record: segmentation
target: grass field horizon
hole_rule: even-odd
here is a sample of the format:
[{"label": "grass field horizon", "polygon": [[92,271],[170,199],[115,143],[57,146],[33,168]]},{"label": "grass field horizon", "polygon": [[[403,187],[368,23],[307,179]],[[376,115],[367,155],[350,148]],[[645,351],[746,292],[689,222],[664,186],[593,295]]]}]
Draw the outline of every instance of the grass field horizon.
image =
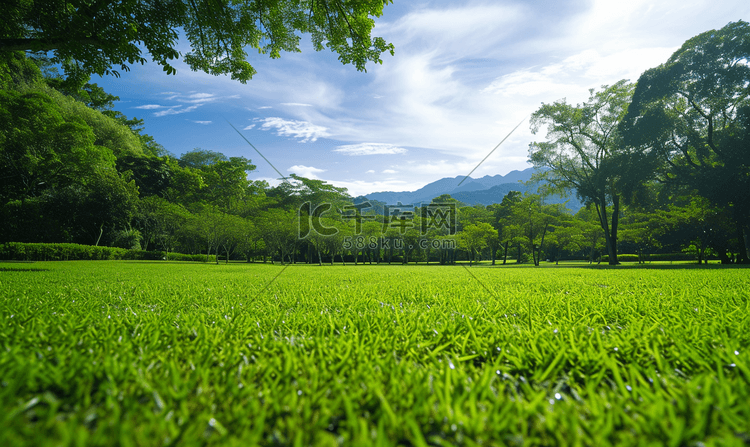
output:
[{"label": "grass field horizon", "polygon": [[750,276],[744,267],[661,263],[612,267],[592,265],[494,266],[334,265],[213,264],[119,261],[0,263],[0,441],[13,445],[579,445],[746,445],[750,440],[750,366],[747,350],[750,339]]}]

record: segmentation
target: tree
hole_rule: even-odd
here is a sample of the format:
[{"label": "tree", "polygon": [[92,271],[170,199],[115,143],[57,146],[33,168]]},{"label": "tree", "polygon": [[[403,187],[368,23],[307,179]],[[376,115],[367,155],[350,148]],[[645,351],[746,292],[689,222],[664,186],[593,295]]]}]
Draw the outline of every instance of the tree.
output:
[{"label": "tree", "polygon": [[246,61],[248,48],[277,59],[282,51],[299,52],[301,33],[310,33],[316,52],[326,47],[338,53],[341,63],[355,65],[358,70],[363,71],[368,61],[381,63],[380,55],[387,50],[393,54],[393,46],[380,37],[372,37],[373,17],[379,17],[389,0],[348,0],[264,2],[245,0],[169,0],[157,1],[123,0],[114,3],[100,0],[6,0],[0,8],[3,20],[0,26],[0,52],[16,51],[53,52],[52,62],[61,64],[66,73],[84,83],[90,73],[120,75],[114,67],[127,72],[128,64],[145,63],[143,48],[169,75],[177,72],[170,61],[181,57],[177,49],[181,29],[191,48],[183,58],[190,68],[215,75],[226,74],[243,83],[252,78],[257,71]]},{"label": "tree", "polygon": [[64,113],[49,95],[33,92],[23,94],[13,91],[0,91],[0,201],[21,200],[39,195],[49,188],[64,187],[80,181],[94,174],[99,167],[114,167],[114,158],[110,151],[94,145],[95,138],[91,129],[79,119],[74,117],[66,118]]},{"label": "tree", "polygon": [[582,208],[575,214],[574,225],[582,238],[580,248],[585,251],[587,248],[589,253],[589,264],[593,263],[596,252],[606,248],[602,245],[603,233],[602,227],[599,221],[599,217],[593,205],[589,204],[588,206]]},{"label": "tree", "polygon": [[209,202],[220,206],[226,211],[231,211],[237,207],[239,202],[243,200],[250,186],[250,182],[247,178],[247,173],[254,170],[256,166],[251,164],[250,160],[243,157],[230,157],[228,160],[215,162],[200,169],[201,174],[206,185],[201,191],[201,195]]},{"label": "tree", "polygon": [[[494,204],[487,207],[494,213],[494,226],[498,231],[498,243],[503,242],[504,244],[503,265],[506,265],[509,244],[511,243],[514,236],[508,227],[511,223],[510,219],[513,209],[513,205],[519,203],[522,199],[522,194],[517,191],[509,191],[503,198],[500,204]],[[520,253],[518,261],[520,263]]]},{"label": "tree", "polygon": [[180,228],[190,221],[191,215],[185,208],[180,205],[172,203],[158,196],[150,195],[138,201],[137,210],[135,217],[135,222],[143,237],[143,249],[147,250],[153,241],[158,248],[168,252],[173,251],[176,245]]},{"label": "tree", "polygon": [[287,210],[274,208],[265,212],[262,217],[258,220],[257,224],[261,229],[266,247],[270,250],[272,262],[274,254],[278,253],[282,264],[284,264],[286,259],[293,263],[292,255],[298,241],[298,213],[293,210]]},{"label": "tree", "polygon": [[300,205],[306,202],[310,202],[313,209],[319,205],[326,204],[330,204],[334,207],[341,208],[351,202],[351,199],[347,192],[347,188],[334,186],[322,180],[310,179],[292,173],[286,180],[269,191],[268,196],[277,200],[280,206],[299,209]]},{"label": "tree", "polygon": [[199,148],[196,148],[183,154],[178,161],[179,167],[187,168],[200,169],[222,161],[228,161],[228,159],[223,153],[208,150],[204,150]]},{"label": "tree", "polygon": [[737,237],[743,242],[740,255],[741,261],[747,262],[750,242],[750,90],[748,86],[750,79],[750,24],[739,21],[730,23],[720,30],[711,30],[686,41],[665,63],[642,74],[634,94],[632,103],[620,127],[626,143],[643,151],[655,149],[663,163],[660,172],[662,181],[687,185],[718,205],[730,207],[736,226]]},{"label": "tree", "polygon": [[544,170],[535,177],[546,180],[554,190],[562,193],[573,188],[582,202],[594,204],[604,233],[610,264],[617,264],[617,235],[621,198],[630,199],[647,178],[643,176],[651,171],[645,167],[653,162],[654,156],[650,151],[632,153],[624,146],[618,130],[618,124],[627,111],[634,86],[623,80],[611,86],[603,86],[601,91],[595,93],[591,88],[588,101],[576,106],[568,105],[564,99],[551,104],[545,104],[531,116],[532,133],[536,134],[542,126],[547,126],[547,141],[530,143],[529,158],[536,168]]},{"label": "tree", "polygon": [[535,266],[539,266],[545,242],[545,238],[559,220],[560,215],[565,214],[564,206],[559,204],[551,205],[544,205],[542,196],[535,194],[526,193],[520,201],[511,202],[511,212],[508,218],[509,223],[506,227],[506,238],[511,237],[515,243],[519,244],[519,263],[520,261],[520,243],[526,242]]},{"label": "tree", "polygon": [[93,245],[105,244],[113,241],[118,231],[130,228],[130,223],[136,211],[138,192],[134,181],[111,169],[102,169],[83,184],[73,184],[65,188],[48,190],[45,194],[46,206],[58,226],[66,229],[72,242]]},{"label": "tree", "polygon": [[246,234],[249,230],[249,222],[242,218],[237,216],[222,213],[220,217],[219,227],[217,237],[218,244],[217,247],[217,265],[219,261],[218,258],[219,247],[225,253],[225,263],[228,263],[229,259],[232,255],[246,241]]},{"label": "tree", "polygon": [[162,196],[166,190],[170,185],[170,180],[173,173],[167,157],[161,158],[153,156],[137,156],[125,155],[117,159],[116,163],[117,171],[122,172],[129,171],[138,186],[141,197],[157,195]]},{"label": "tree", "polygon": [[488,223],[484,222],[477,222],[479,223],[466,225],[460,235],[460,240],[462,244],[469,252],[470,267],[471,266],[475,252],[480,252],[498,238],[498,231]]}]

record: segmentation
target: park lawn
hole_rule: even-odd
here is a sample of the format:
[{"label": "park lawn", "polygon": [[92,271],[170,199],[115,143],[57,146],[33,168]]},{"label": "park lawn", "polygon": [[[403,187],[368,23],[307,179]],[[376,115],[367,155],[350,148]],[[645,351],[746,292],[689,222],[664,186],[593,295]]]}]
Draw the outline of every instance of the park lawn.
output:
[{"label": "park lawn", "polygon": [[0,263],[0,443],[10,445],[567,445],[746,445],[750,440],[750,270],[716,266],[654,265],[613,268],[488,266],[327,266],[100,261]]}]

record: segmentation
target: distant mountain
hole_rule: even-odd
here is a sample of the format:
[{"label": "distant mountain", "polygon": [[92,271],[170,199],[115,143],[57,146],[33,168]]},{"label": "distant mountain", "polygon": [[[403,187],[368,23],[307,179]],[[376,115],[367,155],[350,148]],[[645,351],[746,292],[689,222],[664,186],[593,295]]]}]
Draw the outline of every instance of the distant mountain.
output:
[{"label": "distant mountain", "polygon": [[[450,194],[453,198],[470,205],[480,204],[485,205],[500,203],[505,195],[511,191],[527,192],[530,188],[521,183],[531,179],[535,168],[529,168],[522,171],[514,170],[505,175],[487,176],[475,179],[470,177],[459,186],[464,177],[444,178],[431,183],[415,191],[388,192],[377,192],[358,197],[355,201],[360,202],[366,199],[392,205],[397,203],[419,205],[423,203],[430,203],[434,198],[444,194]],[[567,203],[567,208],[575,212],[583,206],[575,197],[566,198],[551,196],[546,198],[547,203]],[[536,185],[532,188],[536,192]]]}]

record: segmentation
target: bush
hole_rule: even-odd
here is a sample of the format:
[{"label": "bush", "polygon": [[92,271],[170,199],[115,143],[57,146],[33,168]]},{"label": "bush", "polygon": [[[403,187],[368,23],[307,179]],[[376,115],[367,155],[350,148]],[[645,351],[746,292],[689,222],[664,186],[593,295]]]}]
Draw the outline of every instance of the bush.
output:
[{"label": "bush", "polygon": [[[641,259],[645,262],[656,261],[697,261],[697,256],[693,253],[661,253],[657,254],[643,254]],[[638,254],[618,254],[618,262],[638,262]],[[602,255],[602,262],[608,262],[608,255]]]},{"label": "bush", "polygon": [[141,250],[141,245],[142,235],[138,230],[134,229],[125,229],[127,230],[122,230],[116,233],[115,239],[112,246],[133,250]]},{"label": "bush", "polygon": [[[189,255],[177,253],[167,253],[160,251],[129,250],[124,248],[100,246],[92,246],[76,244],[54,243],[21,243],[11,242],[0,245],[0,259],[5,260],[30,261],[86,260],[162,260],[206,262],[206,255]],[[209,259],[215,261],[215,257],[213,254]]]},{"label": "bush", "polygon": [[[202,262],[206,262],[206,255],[200,254],[194,254],[170,253],[166,253],[166,259],[172,261],[183,261]],[[210,255],[209,260],[211,262],[216,262],[216,255]]]}]

